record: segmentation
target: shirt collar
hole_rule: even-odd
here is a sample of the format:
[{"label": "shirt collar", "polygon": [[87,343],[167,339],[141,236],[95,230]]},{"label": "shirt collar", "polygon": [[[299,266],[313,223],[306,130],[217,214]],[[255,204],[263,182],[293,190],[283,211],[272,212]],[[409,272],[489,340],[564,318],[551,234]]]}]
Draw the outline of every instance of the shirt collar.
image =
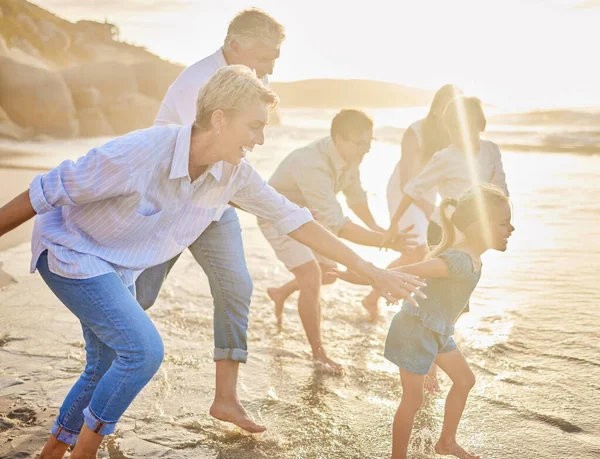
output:
[{"label": "shirt collar", "polygon": [[340,171],[349,166],[349,165],[342,157],[337,150],[334,142],[331,137],[325,138],[325,150],[331,161],[336,170]]},{"label": "shirt collar", "polygon": [[170,173],[169,179],[176,179],[184,177],[189,177],[189,159],[191,139],[192,125],[182,126],[179,130],[176,141]]},{"label": "shirt collar", "polygon": [[216,51],[213,55],[214,56],[219,68],[227,66],[228,64],[224,55],[224,52],[222,47]]},{"label": "shirt collar", "polygon": [[[187,125],[180,128],[177,136],[170,173],[169,179],[177,179],[185,177],[189,177],[189,160],[191,141],[192,125]],[[210,173],[217,181],[220,181],[223,173],[223,161],[218,162],[210,165],[207,169],[206,173]]]}]

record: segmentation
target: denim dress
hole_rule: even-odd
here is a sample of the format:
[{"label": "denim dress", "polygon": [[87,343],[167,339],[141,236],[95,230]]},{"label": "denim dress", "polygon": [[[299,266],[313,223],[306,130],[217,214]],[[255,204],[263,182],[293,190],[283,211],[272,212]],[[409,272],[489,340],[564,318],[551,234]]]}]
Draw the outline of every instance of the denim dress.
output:
[{"label": "denim dress", "polygon": [[471,256],[465,252],[455,249],[448,249],[438,256],[446,262],[448,269],[448,277],[427,279],[427,285],[422,290],[428,298],[416,297],[419,308],[405,301],[400,310],[392,320],[385,345],[385,357],[401,368],[412,373],[424,375],[429,371],[438,353],[448,352],[457,348],[452,336],[455,329],[454,325],[467,303],[481,276],[481,270],[475,271]]}]

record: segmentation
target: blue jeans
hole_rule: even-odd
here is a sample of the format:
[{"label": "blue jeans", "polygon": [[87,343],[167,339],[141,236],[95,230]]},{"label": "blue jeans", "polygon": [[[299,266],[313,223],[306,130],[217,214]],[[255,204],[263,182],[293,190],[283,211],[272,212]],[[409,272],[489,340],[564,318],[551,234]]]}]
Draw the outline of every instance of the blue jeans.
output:
[{"label": "blue jeans", "polygon": [[[246,263],[239,219],[235,209],[230,207],[224,213],[219,221],[212,222],[196,241],[189,246],[189,250],[208,277],[214,306],[214,360],[232,360],[246,363],[247,357],[247,333],[249,309],[253,287]],[[139,303],[146,310],[154,304],[164,281],[180,255],[164,263],[147,269],[136,279],[136,292]]]},{"label": "blue jeans", "polygon": [[95,432],[104,435],[113,433],[117,422],[140,391],[150,381],[161,365],[164,354],[162,339],[150,319],[135,299],[133,286],[126,287],[115,272],[87,279],[70,279],[51,273],[48,267],[47,252],[43,252],[37,263],[37,269],[45,282],[66,307],[80,320],[85,341],[86,363],[84,371],[63,402],[52,430],[57,439],[68,444],[74,444],[84,423]]}]

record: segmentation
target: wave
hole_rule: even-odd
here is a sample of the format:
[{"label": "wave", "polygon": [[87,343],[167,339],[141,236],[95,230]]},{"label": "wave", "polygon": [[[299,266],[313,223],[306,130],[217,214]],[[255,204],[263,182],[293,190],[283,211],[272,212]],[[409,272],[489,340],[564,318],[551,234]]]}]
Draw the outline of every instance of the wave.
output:
[{"label": "wave", "polygon": [[541,110],[518,113],[510,113],[493,115],[488,118],[489,124],[520,125],[533,125],[542,126],[546,125],[557,126],[571,125],[584,126],[598,126],[600,123],[600,108],[592,108],[590,109],[568,109],[546,110]]},{"label": "wave", "polygon": [[518,414],[523,419],[541,422],[557,428],[567,433],[579,433],[584,432],[584,429],[578,425],[557,416],[540,413],[532,410],[521,408],[510,403],[484,396],[476,396],[479,398],[494,406],[510,410]]}]

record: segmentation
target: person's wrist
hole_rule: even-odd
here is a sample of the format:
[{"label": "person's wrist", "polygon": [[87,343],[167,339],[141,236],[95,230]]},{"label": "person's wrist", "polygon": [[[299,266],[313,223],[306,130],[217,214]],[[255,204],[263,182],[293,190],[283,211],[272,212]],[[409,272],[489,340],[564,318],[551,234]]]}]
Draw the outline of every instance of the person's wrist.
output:
[{"label": "person's wrist", "polygon": [[376,266],[371,263],[361,259],[354,270],[359,274],[366,277],[371,280],[375,279],[378,269]]}]

